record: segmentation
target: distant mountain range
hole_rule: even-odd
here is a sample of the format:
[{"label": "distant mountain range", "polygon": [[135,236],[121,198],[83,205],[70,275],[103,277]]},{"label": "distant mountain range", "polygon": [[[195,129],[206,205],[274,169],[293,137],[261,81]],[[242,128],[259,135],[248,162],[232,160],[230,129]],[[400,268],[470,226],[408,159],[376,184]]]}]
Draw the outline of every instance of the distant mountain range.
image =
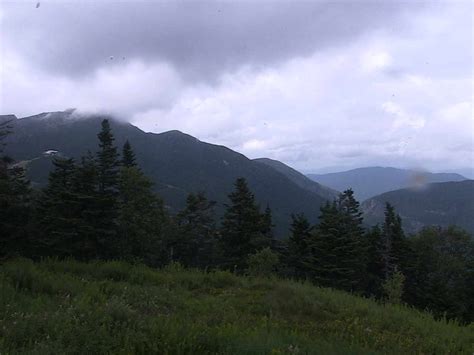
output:
[{"label": "distant mountain range", "polygon": [[385,203],[388,202],[392,204],[403,219],[403,227],[408,232],[415,232],[425,226],[434,225],[445,226],[456,225],[474,234],[474,180],[464,180],[466,181],[455,182],[433,183],[421,188],[416,188],[402,189],[384,193],[364,201],[361,206],[364,212],[364,218],[365,222],[371,225],[383,222]]},{"label": "distant mountain range", "polygon": [[[307,182],[308,188],[297,182],[286,173],[260,161],[253,161],[242,155],[225,147],[202,142],[191,136],[178,131],[173,131],[157,134],[144,132],[132,125],[110,119],[117,146],[121,147],[128,138],[136,153],[137,159],[144,172],[154,181],[157,190],[171,211],[175,212],[184,207],[186,197],[189,192],[205,191],[207,197],[218,202],[217,214],[222,214],[224,204],[228,203],[227,196],[233,189],[233,184],[237,177],[245,177],[262,208],[268,204],[272,208],[276,236],[285,236],[288,232],[291,213],[304,212],[312,221],[316,222],[320,206],[333,196],[330,189],[326,189],[315,183]],[[33,183],[40,186],[45,184],[52,165],[51,160],[56,151],[61,155],[78,158],[89,151],[97,151],[97,136],[103,116],[77,117],[72,111],[45,113],[21,119],[11,116],[0,116],[0,121],[11,119],[12,133],[7,140],[6,153],[28,167],[28,174]],[[301,180],[305,180],[303,176],[297,176]]]},{"label": "distant mountain range", "polygon": [[363,201],[367,199],[386,192],[400,189],[421,186],[430,183],[467,180],[464,176],[454,173],[436,173],[424,172],[386,167],[368,167],[364,168],[360,168],[347,171],[324,174],[308,174],[307,176],[314,181],[331,188],[339,191],[343,191],[349,188],[353,189],[356,197],[359,201]]}]

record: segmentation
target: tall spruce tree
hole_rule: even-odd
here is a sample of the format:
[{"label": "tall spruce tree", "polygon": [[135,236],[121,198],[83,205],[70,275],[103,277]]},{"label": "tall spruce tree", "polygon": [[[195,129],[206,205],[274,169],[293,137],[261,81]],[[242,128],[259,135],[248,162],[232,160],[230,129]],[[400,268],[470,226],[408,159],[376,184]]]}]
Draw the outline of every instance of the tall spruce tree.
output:
[{"label": "tall spruce tree", "polygon": [[155,194],[153,190],[153,184],[134,163],[134,154],[130,144],[127,141],[124,151],[127,155],[126,162],[120,169],[118,189],[118,215],[117,222],[118,226],[117,247],[117,256],[121,258],[130,260],[139,259],[148,264],[155,265],[160,264],[164,247],[162,235],[162,226],[164,222],[164,207],[162,201]]},{"label": "tall spruce tree", "polygon": [[382,231],[378,224],[369,229],[366,233],[366,238],[368,243],[367,258],[367,274],[366,295],[371,296],[382,297],[383,293],[382,287],[382,283],[385,278],[384,269],[381,252]]},{"label": "tall spruce tree", "polygon": [[82,260],[89,260],[99,257],[99,240],[102,230],[102,214],[101,207],[99,203],[98,192],[98,169],[96,160],[92,153],[88,152],[86,156],[82,157],[80,164],[76,167],[76,171],[74,177],[73,187],[79,211],[79,219],[77,228],[80,236],[78,243],[79,248],[76,253],[76,257]]},{"label": "tall spruce tree", "polygon": [[128,140],[124,143],[122,151],[122,161],[121,159],[122,166],[130,168],[131,167],[137,167],[135,155],[131,146]]},{"label": "tall spruce tree", "polygon": [[36,246],[42,255],[53,255],[59,257],[76,256],[78,238],[80,238],[78,225],[80,213],[77,199],[73,187],[76,168],[73,158],[56,158],[53,162],[54,168],[50,173],[47,187],[44,189],[39,206],[39,225],[41,229],[41,237],[36,240],[40,243]]},{"label": "tall spruce tree", "polygon": [[382,230],[382,236],[380,246],[380,253],[382,261],[382,268],[384,276],[384,279],[388,279],[397,269],[402,272],[406,272],[406,259],[408,256],[408,246],[402,227],[401,217],[395,213],[394,207],[390,204],[386,202],[385,218]]},{"label": "tall spruce tree", "polygon": [[338,199],[331,204],[327,203],[321,210],[320,222],[316,230],[314,241],[311,246],[314,259],[313,272],[315,281],[320,284],[349,291],[362,291],[366,277],[365,273],[367,261],[366,250],[366,243],[362,226],[362,220],[358,202],[354,199],[352,190],[348,189],[340,195]]},{"label": "tall spruce tree", "polygon": [[288,242],[288,248],[286,262],[292,276],[298,279],[307,279],[310,275],[311,264],[313,260],[312,258],[310,246],[312,242],[312,232],[313,228],[304,214],[291,215],[292,223],[291,221],[290,236]]},{"label": "tall spruce tree", "polygon": [[101,214],[102,227],[99,231],[99,236],[98,240],[99,246],[99,255],[104,258],[118,258],[117,242],[116,238],[117,232],[118,202],[119,164],[117,149],[114,144],[114,139],[108,119],[102,120],[102,128],[98,135],[99,143],[99,150],[97,154],[98,189],[97,200]]},{"label": "tall spruce tree", "polygon": [[30,256],[31,247],[28,238],[31,233],[29,230],[31,223],[33,209],[32,206],[32,193],[29,182],[26,178],[24,168],[14,165],[14,160],[3,154],[3,149],[5,145],[4,140],[11,132],[10,121],[5,121],[0,124],[0,257],[17,255]]},{"label": "tall spruce tree", "polygon": [[235,183],[235,190],[228,196],[231,202],[227,207],[223,218],[221,232],[221,243],[225,259],[224,266],[230,268],[234,267],[243,271],[246,267],[246,262],[248,255],[252,254],[270,245],[268,240],[262,232],[262,216],[256,203],[254,195],[249,189],[245,178],[238,178]]},{"label": "tall spruce tree", "polygon": [[354,193],[352,189],[348,189],[341,194],[338,200],[338,209],[341,214],[344,229],[343,233],[346,240],[344,244],[345,252],[345,256],[341,262],[342,265],[351,270],[352,276],[352,284],[348,290],[355,291],[364,291],[367,278],[366,270],[367,266],[367,254],[368,244],[362,224],[363,220],[362,213],[359,208],[360,204],[354,197]]},{"label": "tall spruce tree", "polygon": [[196,194],[189,194],[186,201],[186,207],[178,214],[177,218],[180,228],[179,237],[175,239],[173,244],[175,261],[176,260],[185,265],[195,267],[205,268],[214,266],[216,254],[216,239],[217,235],[214,212],[215,201],[209,201],[202,191]]},{"label": "tall spruce tree", "polygon": [[266,243],[274,249],[274,238],[273,231],[274,225],[272,219],[272,212],[270,207],[267,203],[267,205],[264,212],[261,217],[261,221],[262,227],[261,231],[264,236],[267,240]]}]

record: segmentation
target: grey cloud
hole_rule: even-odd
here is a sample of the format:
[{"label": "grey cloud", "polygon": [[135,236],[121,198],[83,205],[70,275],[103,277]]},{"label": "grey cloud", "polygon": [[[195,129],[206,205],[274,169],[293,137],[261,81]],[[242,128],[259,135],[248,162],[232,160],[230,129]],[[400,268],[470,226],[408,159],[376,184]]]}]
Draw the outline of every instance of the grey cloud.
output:
[{"label": "grey cloud", "polygon": [[113,62],[139,59],[146,62],[165,61],[175,66],[184,77],[194,80],[214,80],[221,74],[245,65],[256,68],[284,61],[292,57],[309,55],[315,51],[349,41],[366,31],[391,27],[393,31],[403,25],[395,19],[420,7],[420,3],[413,5],[401,1],[301,2],[225,2],[217,1],[195,2],[48,2],[44,1],[39,9],[29,2],[5,4],[2,28],[6,42],[43,69],[68,76],[86,75]]}]

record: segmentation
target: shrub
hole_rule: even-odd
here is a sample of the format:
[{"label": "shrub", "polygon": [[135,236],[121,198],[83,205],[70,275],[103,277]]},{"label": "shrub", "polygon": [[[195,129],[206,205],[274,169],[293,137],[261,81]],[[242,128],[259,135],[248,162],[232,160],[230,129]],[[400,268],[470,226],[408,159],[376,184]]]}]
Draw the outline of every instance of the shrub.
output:
[{"label": "shrub", "polygon": [[382,286],[388,302],[393,304],[397,304],[401,303],[403,292],[405,277],[400,271],[396,270],[383,284]]},{"label": "shrub", "polygon": [[264,249],[248,256],[248,267],[247,271],[250,276],[262,276],[266,277],[271,275],[275,269],[275,268],[278,263],[278,255],[271,251],[268,247]]}]

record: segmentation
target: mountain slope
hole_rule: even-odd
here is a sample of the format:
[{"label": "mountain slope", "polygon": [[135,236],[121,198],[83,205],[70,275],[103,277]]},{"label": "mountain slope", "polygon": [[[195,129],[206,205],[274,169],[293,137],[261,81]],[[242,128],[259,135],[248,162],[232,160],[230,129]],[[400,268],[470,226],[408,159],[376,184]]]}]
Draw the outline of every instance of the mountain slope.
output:
[{"label": "mountain slope", "polygon": [[303,174],[279,161],[266,158],[260,158],[252,160],[271,167],[280,172],[286,176],[292,181],[302,188],[317,194],[329,200],[332,200],[338,197],[339,192],[337,191],[322,185],[310,179]]},{"label": "mountain slope", "polygon": [[[128,138],[134,149],[139,163],[145,172],[155,182],[157,191],[163,198],[172,211],[176,211],[184,206],[186,196],[189,192],[204,191],[210,199],[217,201],[219,206],[217,212],[222,214],[223,204],[228,202],[226,197],[232,190],[235,179],[241,176],[245,177],[263,209],[267,203],[272,207],[277,235],[282,236],[287,233],[291,213],[303,212],[315,220],[325,199],[315,193],[309,193],[273,168],[250,160],[244,156],[225,147],[204,143],[193,137],[178,131],[172,131],[159,134],[146,133],[130,124],[111,120],[111,125],[119,148]],[[43,152],[50,150],[57,150],[63,155],[77,158],[89,150],[93,152],[97,150],[97,135],[102,117],[97,116],[79,117],[71,112],[57,112],[42,114],[12,121],[13,134],[8,137],[6,152],[17,160],[29,160],[29,175],[34,182],[40,185],[46,183],[48,172],[51,166],[51,157],[44,157]]]},{"label": "mountain slope", "polygon": [[467,180],[461,175],[453,173],[432,173],[386,167],[368,167],[366,168],[361,168],[340,172],[324,174],[308,174],[307,176],[313,180],[321,184],[336,190],[341,191],[350,188],[354,190],[356,198],[361,201],[380,194],[386,192],[420,185],[430,183]]},{"label": "mountain slope", "polygon": [[453,224],[458,226],[474,234],[474,180],[467,180],[458,182],[432,183],[421,189],[403,189],[385,193],[364,201],[362,205],[365,221],[371,224],[382,223],[384,216],[384,210],[385,202],[388,202],[395,206],[396,211],[400,214],[403,220],[405,230],[409,232],[415,232],[424,226],[433,225],[447,226]]}]

